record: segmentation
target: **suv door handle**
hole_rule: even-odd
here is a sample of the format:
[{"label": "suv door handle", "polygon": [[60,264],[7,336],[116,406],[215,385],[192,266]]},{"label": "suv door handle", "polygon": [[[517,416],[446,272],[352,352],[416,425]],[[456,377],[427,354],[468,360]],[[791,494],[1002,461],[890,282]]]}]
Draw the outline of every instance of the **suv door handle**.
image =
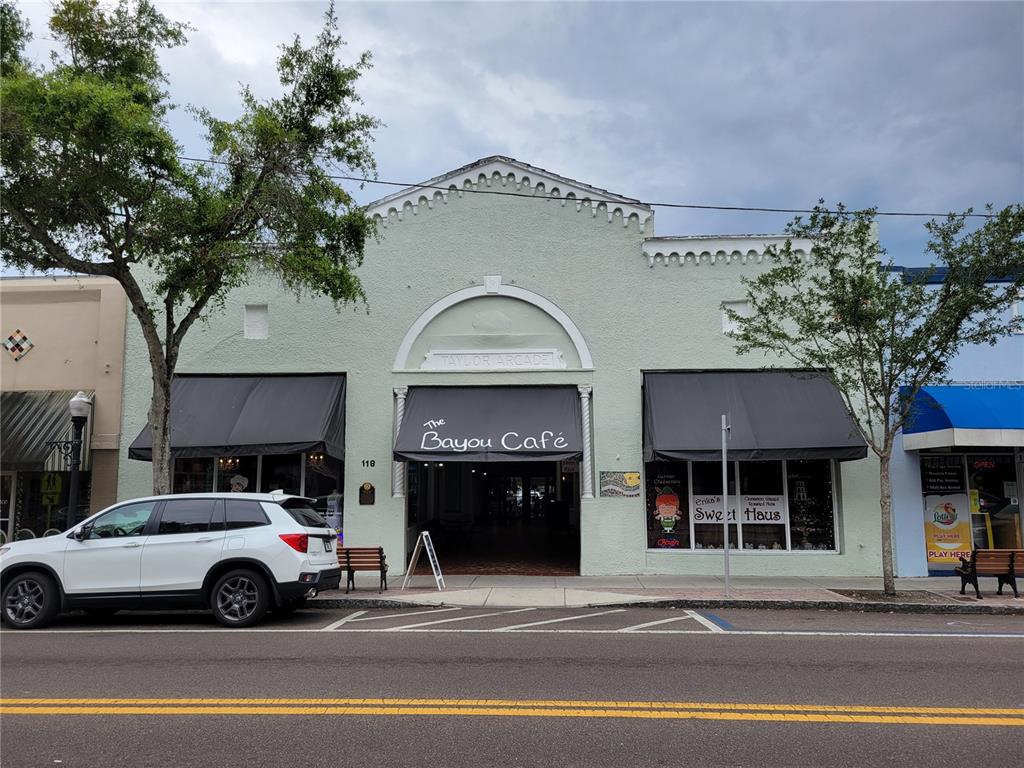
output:
[{"label": "suv door handle", "polygon": [[201,538],[194,540],[198,543],[204,543],[212,541],[216,540],[215,539],[215,537],[203,537],[205,538]]},{"label": "suv door handle", "polygon": [[122,544],[123,548],[136,548],[141,546],[141,544],[137,542],[132,542],[134,543],[130,543],[123,545]]}]

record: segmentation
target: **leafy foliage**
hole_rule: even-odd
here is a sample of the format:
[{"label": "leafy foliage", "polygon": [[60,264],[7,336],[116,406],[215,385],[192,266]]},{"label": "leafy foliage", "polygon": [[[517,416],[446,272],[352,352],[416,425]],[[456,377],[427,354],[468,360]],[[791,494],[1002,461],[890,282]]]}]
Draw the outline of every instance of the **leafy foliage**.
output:
[{"label": "leafy foliage", "polygon": [[[154,469],[158,470],[156,437],[167,431],[156,398],[168,391],[181,342],[194,321],[257,270],[277,276],[292,292],[322,295],[339,305],[366,300],[355,270],[362,261],[366,240],[374,235],[373,222],[324,168],[344,168],[350,175],[373,176],[376,170],[370,147],[377,120],[356,110],[361,102],[354,86],[371,61],[365,52],[350,66],[338,60],[343,44],[333,6],[327,12],[322,30],[308,47],[297,36],[281,48],[277,63],[282,95],[260,100],[243,87],[241,117],[225,121],[200,108],[190,110],[206,131],[210,162],[186,162],[165,121],[170,108],[158,51],[186,44],[187,27],[164,17],[149,0],[122,0],[109,11],[96,0],[59,0],[48,25],[62,49],[46,66],[25,60],[26,25],[11,2],[0,3],[3,80],[0,90],[0,151],[3,161],[0,219],[5,234],[1,253],[6,263],[42,271],[61,270],[114,277],[123,285],[146,340],[154,376],[154,403],[149,415],[154,431]],[[166,489],[166,482],[155,476],[156,488]]]},{"label": "leafy foliage", "polygon": [[[821,200],[806,221],[798,216],[788,226],[785,244],[766,248],[769,269],[743,281],[747,291],[748,312],[742,314],[727,306],[722,307],[738,329],[734,334],[740,354],[758,351],[786,358],[799,366],[826,371],[844,399],[856,425],[881,463],[880,476],[883,536],[883,569],[886,591],[893,592],[891,541],[891,496],[889,466],[896,434],[908,423],[911,402],[921,387],[946,382],[951,361],[964,346],[993,343],[1022,326],[1024,319],[1007,311],[1024,287],[1024,208],[1018,204],[993,213],[977,229],[968,229],[970,211],[926,224],[930,237],[927,248],[934,267],[911,275],[898,271],[877,239],[874,210],[851,212],[841,205],[830,211]],[[943,276],[938,286],[931,278]]]}]

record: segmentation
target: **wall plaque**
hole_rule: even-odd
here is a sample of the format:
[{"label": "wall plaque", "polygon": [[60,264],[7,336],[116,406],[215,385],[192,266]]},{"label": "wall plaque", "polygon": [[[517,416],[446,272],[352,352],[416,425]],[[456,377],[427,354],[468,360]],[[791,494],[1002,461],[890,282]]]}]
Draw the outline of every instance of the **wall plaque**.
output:
[{"label": "wall plaque", "polygon": [[370,482],[365,482],[360,486],[359,493],[359,505],[373,505],[375,502],[375,488]]}]

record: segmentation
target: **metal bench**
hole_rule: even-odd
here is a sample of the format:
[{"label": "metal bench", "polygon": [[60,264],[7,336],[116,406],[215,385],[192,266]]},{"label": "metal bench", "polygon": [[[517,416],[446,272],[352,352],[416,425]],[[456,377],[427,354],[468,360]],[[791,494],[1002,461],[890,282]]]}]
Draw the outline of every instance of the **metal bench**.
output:
[{"label": "metal bench", "polygon": [[961,564],[953,570],[961,577],[961,595],[965,594],[966,585],[971,584],[974,588],[978,599],[982,599],[978,583],[978,576],[995,576],[998,580],[997,594],[1001,596],[1004,585],[1008,585],[1012,588],[1015,598],[1019,597],[1016,581],[1015,567],[1017,563],[1024,565],[1024,550],[1016,549],[974,549],[969,560],[960,556]]}]

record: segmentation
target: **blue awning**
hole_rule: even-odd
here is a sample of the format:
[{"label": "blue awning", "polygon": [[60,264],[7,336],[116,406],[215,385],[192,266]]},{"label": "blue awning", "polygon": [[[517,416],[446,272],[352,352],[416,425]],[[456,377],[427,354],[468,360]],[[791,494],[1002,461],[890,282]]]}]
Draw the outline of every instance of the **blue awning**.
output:
[{"label": "blue awning", "polygon": [[909,451],[929,448],[967,446],[976,447],[1005,447],[1024,446],[1024,383],[1006,383],[936,386],[923,387],[914,398],[909,419],[904,429],[904,448]]}]

